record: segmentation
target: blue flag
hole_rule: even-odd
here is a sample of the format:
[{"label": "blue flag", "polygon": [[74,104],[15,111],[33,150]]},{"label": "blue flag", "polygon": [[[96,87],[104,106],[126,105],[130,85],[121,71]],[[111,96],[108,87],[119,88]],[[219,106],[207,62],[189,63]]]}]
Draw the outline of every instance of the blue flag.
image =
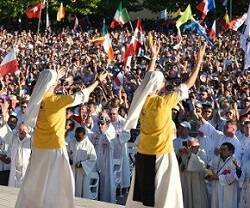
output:
[{"label": "blue flag", "polygon": [[184,33],[186,31],[191,31],[195,32],[199,35],[203,37],[204,37],[204,38],[211,46],[215,46],[214,45],[211,40],[210,40],[206,31],[205,28],[200,25],[199,22],[198,22],[194,20],[193,20],[188,24],[186,24],[183,28]]}]

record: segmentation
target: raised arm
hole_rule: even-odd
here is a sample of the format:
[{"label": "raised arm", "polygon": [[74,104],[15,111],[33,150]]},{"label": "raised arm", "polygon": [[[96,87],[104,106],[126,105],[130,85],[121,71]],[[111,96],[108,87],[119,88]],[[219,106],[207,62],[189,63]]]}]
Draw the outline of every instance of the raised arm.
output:
[{"label": "raised arm", "polygon": [[200,70],[203,59],[205,52],[206,46],[206,42],[201,48],[198,54],[198,55],[195,68],[193,69],[189,78],[185,83],[187,85],[188,89],[192,88],[194,85]]},{"label": "raised arm", "polygon": [[94,89],[98,86],[98,84],[102,83],[106,78],[108,73],[106,72],[102,72],[104,73],[99,74],[96,80],[90,85],[86,88],[82,89],[82,90],[75,93],[74,96],[75,96],[74,101],[71,105],[71,107],[74,106],[84,103],[88,102],[89,96]]},{"label": "raised arm", "polygon": [[102,72],[102,73],[98,75],[96,80],[90,85],[86,88],[91,94],[92,90],[93,92],[94,90],[98,85],[99,84],[101,84],[106,78],[108,74],[108,72]]},{"label": "raised arm", "polygon": [[148,71],[155,71],[155,67],[157,58],[160,51],[160,48],[161,46],[159,41],[155,42],[154,43],[150,48],[151,54],[151,60],[149,66]]}]

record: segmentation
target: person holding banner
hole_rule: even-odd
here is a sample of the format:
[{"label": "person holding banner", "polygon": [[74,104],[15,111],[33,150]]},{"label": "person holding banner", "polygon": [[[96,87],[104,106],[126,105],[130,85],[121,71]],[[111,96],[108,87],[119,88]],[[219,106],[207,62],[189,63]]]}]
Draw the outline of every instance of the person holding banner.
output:
[{"label": "person holding banner", "polygon": [[88,87],[77,92],[73,95],[57,95],[54,93],[59,82],[58,81],[65,75],[65,69],[61,67],[58,71],[47,69],[41,72],[35,86],[30,99],[25,116],[24,123],[30,127],[35,129],[32,140],[32,154],[30,160],[16,204],[15,208],[40,208],[44,207],[49,208],[74,208],[74,180],[68,157],[67,151],[65,145],[65,138],[66,108],[84,103],[88,101],[90,93],[96,88],[98,84],[106,79],[107,73],[103,73],[98,76],[97,80]]},{"label": "person holding banner", "polygon": [[206,43],[200,50],[196,61],[196,65],[187,81],[179,86],[176,90],[166,95],[162,95],[165,84],[164,74],[159,71],[155,71],[157,57],[160,51],[160,43],[156,41],[150,48],[152,56],[148,71],[140,85],[135,92],[128,114],[127,120],[123,129],[128,130],[136,128],[139,118],[141,126],[135,165],[135,169],[128,198],[126,203],[126,207],[131,208],[149,207],[166,208],[183,208],[183,200],[177,160],[173,148],[174,131],[175,127],[172,118],[172,108],[176,106],[180,101],[188,98],[188,90],[194,85],[201,67],[206,47]]}]

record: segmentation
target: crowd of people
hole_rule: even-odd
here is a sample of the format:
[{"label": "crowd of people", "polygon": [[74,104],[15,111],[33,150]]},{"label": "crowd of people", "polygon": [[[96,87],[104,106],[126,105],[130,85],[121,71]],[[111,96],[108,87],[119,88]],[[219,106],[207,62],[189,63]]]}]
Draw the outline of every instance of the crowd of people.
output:
[{"label": "crowd of people", "polygon": [[[94,199],[107,202],[116,203],[118,190],[123,194],[127,193],[130,185],[140,125],[130,131],[124,130],[127,114],[135,91],[141,83],[149,65],[150,48],[147,43],[148,30],[145,34],[145,41],[139,52],[137,57],[132,59],[131,67],[125,69],[122,54],[122,49],[130,40],[133,34],[127,28],[111,31],[112,44],[115,55],[115,60],[109,63],[102,45],[89,40],[100,36],[99,30],[73,31],[66,29],[59,31],[48,31],[43,34],[36,34],[30,31],[8,31],[4,29],[0,29],[0,58],[4,56],[13,46],[17,52],[19,70],[14,73],[1,77],[1,118],[0,141],[0,184],[16,187],[21,187],[29,161],[32,143],[33,127],[23,124],[28,103],[40,72],[46,69],[58,70],[63,68],[65,73],[56,89],[57,94],[64,95],[71,95],[89,86],[102,72],[108,72],[107,78],[90,93],[88,102],[66,109],[65,139],[69,160],[75,180],[75,196]],[[210,207],[215,208],[229,207],[234,208],[245,208],[250,206],[250,123],[250,70],[243,70],[244,60],[243,52],[240,48],[240,33],[230,31],[218,34],[214,46],[207,46],[201,70],[195,84],[189,91],[189,98],[180,102],[172,110],[173,127],[176,133],[173,145],[179,165],[184,206],[186,208]],[[182,44],[178,49],[173,49],[178,40],[175,31],[170,29],[166,32],[150,31],[155,40],[159,41],[161,46],[156,65],[157,70],[162,71],[166,79],[165,88],[165,93],[171,93],[182,83],[188,80],[191,71],[194,67],[197,59],[196,55],[203,44],[204,40],[198,35],[191,33],[183,33]],[[116,78],[121,71],[123,75],[122,80],[117,85]]]}]

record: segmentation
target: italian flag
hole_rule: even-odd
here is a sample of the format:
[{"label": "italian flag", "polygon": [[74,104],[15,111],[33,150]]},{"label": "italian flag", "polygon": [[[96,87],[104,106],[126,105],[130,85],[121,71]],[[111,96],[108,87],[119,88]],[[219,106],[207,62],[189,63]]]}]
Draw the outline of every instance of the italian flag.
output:
[{"label": "italian flag", "polygon": [[123,27],[123,25],[130,21],[130,20],[127,9],[126,8],[122,8],[122,2],[120,2],[118,9],[116,11],[113,21],[111,22],[111,26],[109,26],[113,29],[120,26],[121,27]]},{"label": "italian flag", "polygon": [[4,58],[0,65],[0,75],[3,76],[4,76],[9,73],[13,73],[18,70],[18,63],[16,58],[16,54],[14,49],[12,49]]},{"label": "italian flag", "polygon": [[112,46],[111,41],[107,28],[105,24],[105,22],[103,22],[102,35],[104,38],[103,44],[104,50],[107,54],[109,62],[110,61],[114,60],[114,52]]}]

